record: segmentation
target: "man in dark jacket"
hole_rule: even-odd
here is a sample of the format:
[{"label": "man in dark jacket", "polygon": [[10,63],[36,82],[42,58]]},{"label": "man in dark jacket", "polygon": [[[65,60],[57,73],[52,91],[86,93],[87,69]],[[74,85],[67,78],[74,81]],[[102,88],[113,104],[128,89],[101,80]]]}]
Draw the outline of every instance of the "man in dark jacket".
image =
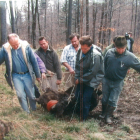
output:
[{"label": "man in dark jacket", "polygon": [[41,58],[45,65],[47,70],[49,71],[47,72],[51,75],[55,73],[56,73],[57,78],[56,81],[51,81],[50,84],[56,84],[54,85],[50,85],[56,88],[53,90],[58,90],[56,89],[58,84],[59,86],[61,83],[62,75],[60,61],[59,61],[57,53],[53,50],[54,49],[50,47],[47,40],[46,41],[45,37],[40,37],[39,39],[39,43],[40,47],[36,52],[37,55]]},{"label": "man in dark jacket", "polygon": [[98,47],[94,45],[92,45],[92,40],[90,36],[84,36],[80,38],[81,49],[79,49],[78,54],[77,52],[75,71],[75,82],[77,86],[75,95],[77,100],[78,100],[78,111],[81,105],[80,113],[81,111],[81,120],[86,120],[88,115],[91,103],[91,99],[94,89],[97,88],[102,79],[104,75],[104,71],[103,60],[102,54],[97,50]]},{"label": "man in dark jacket", "polygon": [[106,123],[110,124],[112,123],[111,116],[112,116],[114,111],[117,106],[118,99],[124,84],[124,79],[126,75],[129,68],[132,68],[140,72],[140,62],[136,56],[132,53],[127,50],[126,51],[127,42],[125,36],[119,36],[115,41],[115,48],[113,48],[107,51],[107,52],[104,59],[105,75],[103,79],[102,90],[103,95],[102,102],[102,117],[105,117]]},{"label": "man in dark jacket", "polygon": [[128,51],[132,52],[133,54],[133,45],[134,41],[127,32],[125,35],[127,42],[127,47]]},{"label": "man in dark jacket", "polygon": [[30,113],[28,106],[27,97],[29,100],[31,110],[36,110],[36,104],[34,90],[35,76],[38,81],[40,81],[40,77],[41,77],[37,61],[31,48],[27,41],[24,41],[20,40],[18,35],[16,34],[9,34],[8,37],[8,42],[4,44],[1,50],[0,51],[0,63],[1,65],[4,61],[5,62],[6,68],[6,72],[5,76],[8,83],[11,87],[12,89],[13,87],[13,82],[16,91],[17,97],[18,95],[19,102],[22,108],[28,113]]}]

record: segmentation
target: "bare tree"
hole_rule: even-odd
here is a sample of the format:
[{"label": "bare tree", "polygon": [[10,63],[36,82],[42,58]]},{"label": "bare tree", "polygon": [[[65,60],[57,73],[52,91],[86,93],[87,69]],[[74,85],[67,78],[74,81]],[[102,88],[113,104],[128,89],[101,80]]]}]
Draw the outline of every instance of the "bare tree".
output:
[{"label": "bare tree", "polygon": [[33,48],[37,49],[36,48],[36,42],[35,44],[36,38],[36,21],[38,9],[38,0],[35,0],[35,5],[34,6],[34,1],[32,0],[31,0],[32,14],[32,38]]},{"label": "bare tree", "polygon": [[86,35],[89,35],[89,0],[86,0]]},{"label": "bare tree", "polygon": [[96,40],[95,36],[96,32],[95,31],[96,26],[96,22],[97,8],[97,3],[94,3],[93,1],[93,12],[92,10],[93,23],[92,32],[93,34],[92,39],[93,37],[93,42],[95,45],[95,38]]},{"label": "bare tree", "polygon": [[31,42],[31,32],[30,29],[31,31],[30,22],[30,0],[28,0],[28,41]]},{"label": "bare tree", "polygon": [[135,14],[134,27],[134,39],[136,37],[136,33],[137,27],[136,28],[137,24],[137,6],[138,8],[137,4],[138,6],[138,1],[136,0],[135,3]]},{"label": "bare tree", "polygon": [[67,44],[69,44],[70,43],[69,36],[71,33],[72,19],[72,0],[69,0],[69,4],[68,15],[68,27],[67,31],[68,29],[67,36]]},{"label": "bare tree", "polygon": [[84,35],[83,34],[83,0],[81,0],[80,3],[81,4],[80,11],[81,11],[80,14],[80,36]]},{"label": "bare tree", "polygon": [[10,8],[11,20],[12,33],[13,33],[17,32],[15,30],[15,21],[14,14],[13,5],[13,1],[9,1]]},{"label": "bare tree", "polygon": [[1,31],[0,29],[1,33],[0,45],[1,47],[3,43],[4,44],[5,43],[7,39],[6,40],[7,36],[7,30],[6,17],[6,1],[0,1],[0,27]]}]

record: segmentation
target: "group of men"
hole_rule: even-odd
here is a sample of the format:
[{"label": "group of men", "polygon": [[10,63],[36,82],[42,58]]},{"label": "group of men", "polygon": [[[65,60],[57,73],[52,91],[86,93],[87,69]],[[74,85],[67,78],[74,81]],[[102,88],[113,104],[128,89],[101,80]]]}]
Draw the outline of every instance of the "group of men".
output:
[{"label": "group of men", "polygon": [[103,55],[101,50],[98,46],[94,45],[92,40],[90,36],[86,35],[81,37],[75,33],[69,36],[70,41],[71,39],[71,44],[65,47],[63,50],[60,62],[57,54],[51,46],[49,46],[47,39],[44,37],[40,37],[38,41],[40,46],[40,48],[34,53],[31,48],[29,42],[20,40],[18,34],[8,34],[8,43],[4,44],[0,51],[0,65],[5,61],[6,68],[6,72],[5,76],[8,83],[13,89],[13,83],[21,106],[26,112],[30,113],[27,98],[30,104],[30,108],[32,111],[36,110],[35,93],[34,89],[38,90],[35,84],[35,75],[38,82],[39,81],[44,78],[46,78],[46,72],[50,75],[56,74],[56,80],[55,84],[60,85],[62,80],[62,76],[61,65],[62,63],[66,68],[66,72],[67,72],[74,77],[74,84],[76,85],[76,89],[75,96],[78,102],[77,105],[77,112],[80,108],[81,104],[81,96],[83,97],[82,108],[82,119],[86,120],[88,116],[90,107],[90,103],[93,92],[98,86],[102,81],[102,91],[103,95],[102,100],[102,113],[101,117],[106,119],[105,120],[108,124],[112,123],[111,117],[114,111],[117,106],[118,99],[124,84],[124,79],[126,75],[129,68],[132,68],[140,72],[140,62],[136,56],[132,53],[127,50],[127,38],[124,36],[116,36],[113,40],[113,46],[105,50],[105,54],[104,52]]}]

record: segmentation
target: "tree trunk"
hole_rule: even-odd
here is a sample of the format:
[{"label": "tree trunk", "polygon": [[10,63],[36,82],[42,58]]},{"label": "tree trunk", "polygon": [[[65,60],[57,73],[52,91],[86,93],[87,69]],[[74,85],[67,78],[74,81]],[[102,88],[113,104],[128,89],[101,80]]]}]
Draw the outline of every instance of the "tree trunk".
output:
[{"label": "tree trunk", "polygon": [[104,27],[103,36],[103,43],[101,44],[106,44],[107,37],[106,36],[106,32],[108,19],[107,16],[108,18],[107,9],[108,11],[107,4],[107,0],[103,1],[105,2],[104,7],[105,5],[104,9],[105,13],[104,11],[104,20],[105,18],[103,29]]},{"label": "tree trunk", "polygon": [[95,40],[96,40],[95,36],[96,32],[95,33],[96,22],[97,8],[97,3],[94,3],[93,1],[93,10],[92,14],[93,18],[93,25],[92,29],[93,27],[92,33],[93,31],[93,37],[92,35],[93,41],[94,45],[95,44]]},{"label": "tree trunk", "polygon": [[81,0],[80,4],[81,2],[80,12],[81,10],[80,17],[80,36],[84,35],[83,34],[83,0]]},{"label": "tree trunk", "polygon": [[69,35],[71,35],[71,31],[72,23],[72,0],[69,0],[69,4],[68,17],[68,26],[67,39],[67,44],[70,44]]},{"label": "tree trunk", "polygon": [[86,35],[89,35],[89,0],[86,0]]},{"label": "tree trunk", "polygon": [[30,28],[31,30],[30,23],[30,0],[28,0],[28,41],[31,42],[31,35]]},{"label": "tree trunk", "polygon": [[98,40],[99,42],[99,46],[101,46],[103,50],[102,38],[103,26],[104,12],[104,3],[102,3],[102,9],[101,18],[99,32],[99,36]]},{"label": "tree trunk", "polygon": [[12,33],[13,33],[17,32],[15,30],[15,21],[13,7],[13,1],[9,1],[10,8],[11,20]]},{"label": "tree trunk", "polygon": [[109,0],[109,28],[108,32],[109,30],[108,39],[108,46],[110,44],[111,40],[111,32],[110,28],[112,28],[112,23],[113,9],[113,0]]},{"label": "tree trunk", "polygon": [[0,19],[1,23],[0,21],[1,33],[1,37],[0,46],[2,46],[7,40],[7,28],[6,24],[7,26],[6,17],[6,1],[0,1]]},{"label": "tree trunk", "polygon": [[80,5],[79,0],[77,0],[77,7],[78,5],[77,10],[77,31],[79,35],[80,33],[80,15],[79,17],[80,13]]},{"label": "tree trunk", "polygon": [[136,21],[137,23],[137,7],[138,1],[136,0],[135,3],[136,4],[135,7],[135,15],[134,28],[134,40],[136,37],[137,24]]},{"label": "tree trunk", "polygon": [[40,37],[41,35],[41,28],[40,21],[40,17],[39,12],[37,7],[37,10],[38,22],[39,34]]},{"label": "tree trunk", "polygon": [[134,7],[134,0],[132,2],[132,9],[131,22],[130,31],[132,31],[133,23],[133,19]]},{"label": "tree trunk", "polygon": [[35,44],[36,38],[36,24],[37,10],[38,4],[38,0],[36,0],[35,7],[34,6],[33,0],[31,0],[32,4],[32,36],[33,48],[36,49],[36,42]]}]

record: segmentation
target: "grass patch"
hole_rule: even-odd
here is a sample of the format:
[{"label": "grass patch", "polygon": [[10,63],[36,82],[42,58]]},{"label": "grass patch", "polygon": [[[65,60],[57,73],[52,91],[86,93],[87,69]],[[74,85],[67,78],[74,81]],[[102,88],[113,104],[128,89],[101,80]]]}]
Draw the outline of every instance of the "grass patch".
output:
[{"label": "grass patch", "polygon": [[84,127],[87,128],[85,129],[91,132],[98,132],[99,130],[99,125],[97,121],[93,119],[91,119],[91,120],[84,123]]},{"label": "grass patch", "polygon": [[121,129],[128,133],[132,133],[133,131],[133,130],[129,125],[123,124],[121,127]]},{"label": "grass patch", "polygon": [[9,108],[5,108],[5,110],[2,110],[1,114],[0,112],[0,116],[11,116],[12,114],[16,114],[22,111],[21,108],[17,107],[11,107]]},{"label": "grass patch", "polygon": [[49,113],[47,113],[44,115],[39,116],[38,120],[41,121],[50,121],[48,122],[56,120],[55,116]]},{"label": "grass patch", "polygon": [[76,140],[70,136],[70,135],[67,134],[63,136],[63,140]]},{"label": "grass patch", "polygon": [[81,129],[80,128],[80,127],[73,125],[69,125],[71,126],[66,126],[64,127],[64,131],[69,133],[74,132],[78,133]]}]

